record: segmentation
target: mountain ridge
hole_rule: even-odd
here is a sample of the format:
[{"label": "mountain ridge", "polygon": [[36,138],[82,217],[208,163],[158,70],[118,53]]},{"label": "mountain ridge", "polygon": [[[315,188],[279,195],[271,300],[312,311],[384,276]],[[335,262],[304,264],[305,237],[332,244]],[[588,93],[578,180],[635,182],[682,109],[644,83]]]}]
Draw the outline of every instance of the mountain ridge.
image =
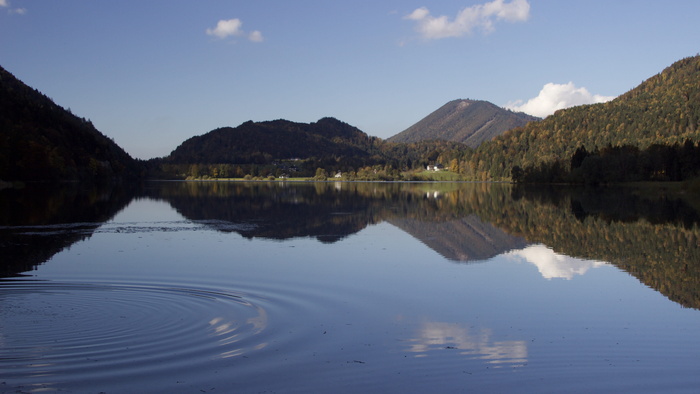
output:
[{"label": "mountain ridge", "polygon": [[0,179],[7,181],[62,181],[115,179],[140,176],[140,166],[134,159],[112,140],[96,129],[90,121],[74,115],[69,111],[58,105],[45,95],[25,84],[8,71],[0,66],[0,131]]},{"label": "mountain ridge", "polygon": [[376,137],[371,137],[357,128],[334,118],[326,117],[311,123],[302,123],[281,119],[259,122],[247,121],[236,127],[221,127],[204,134],[186,139],[164,160],[182,163],[225,163],[244,164],[263,160],[320,157],[328,155],[367,157]]},{"label": "mountain ridge", "polygon": [[473,148],[515,127],[523,126],[529,122],[539,120],[539,118],[522,113],[515,112],[501,108],[487,101],[466,99],[457,99],[448,102],[405,130],[387,139],[390,142],[401,142],[408,143],[434,139],[459,142],[463,143]]}]

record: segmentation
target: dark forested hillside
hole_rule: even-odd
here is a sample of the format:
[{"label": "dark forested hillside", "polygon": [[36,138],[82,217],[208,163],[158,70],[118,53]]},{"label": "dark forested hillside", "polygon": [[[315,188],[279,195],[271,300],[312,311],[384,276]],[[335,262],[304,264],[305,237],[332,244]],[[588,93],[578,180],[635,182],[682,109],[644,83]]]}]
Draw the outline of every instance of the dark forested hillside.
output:
[{"label": "dark forested hillside", "polygon": [[56,104],[50,99],[36,90],[29,87],[14,77],[11,73],[0,67],[0,180],[9,181],[105,180],[140,176],[140,165],[110,139],[95,129],[90,121],[76,116]]},{"label": "dark forested hillside", "polygon": [[332,156],[360,157],[370,157],[374,139],[358,129],[333,118],[324,118],[314,123],[299,123],[283,120],[260,122],[248,121],[235,128],[227,127],[216,129],[203,135],[190,138],[177,147],[165,160],[171,162],[194,164],[228,163],[235,164],[262,163],[272,160]]},{"label": "dark forested hillside", "polygon": [[527,169],[559,163],[568,169],[573,155],[582,146],[588,152],[594,152],[600,149],[626,146],[630,148],[643,150],[656,145],[665,146],[682,145],[689,141],[696,144],[700,139],[700,55],[680,60],[627,93],[607,103],[580,106],[558,111],[540,122],[532,122],[523,127],[512,130],[482,145],[470,159],[471,164],[477,173],[488,174],[491,179],[509,178],[513,168]]},{"label": "dark forested hillside", "polygon": [[460,142],[474,148],[482,143],[502,134],[506,131],[526,124],[531,121],[540,119],[523,113],[513,112],[499,107],[487,101],[479,101],[458,99],[447,103],[412,126],[387,140],[391,142],[416,142],[428,140],[440,140]]},{"label": "dark forested hillside", "polygon": [[220,128],[205,134],[191,138],[184,142],[167,157],[150,161],[149,166],[153,177],[195,178],[262,177],[278,177],[282,176],[303,177],[316,176],[321,179],[338,174],[346,174],[345,179],[362,179],[369,180],[398,179],[400,171],[415,168],[423,168],[429,163],[436,163],[444,152],[468,149],[467,145],[443,141],[425,141],[411,144],[389,143],[379,138],[369,136],[357,128],[333,118],[325,118],[313,123],[300,123],[283,120],[260,122],[248,121],[234,128],[228,127]]}]

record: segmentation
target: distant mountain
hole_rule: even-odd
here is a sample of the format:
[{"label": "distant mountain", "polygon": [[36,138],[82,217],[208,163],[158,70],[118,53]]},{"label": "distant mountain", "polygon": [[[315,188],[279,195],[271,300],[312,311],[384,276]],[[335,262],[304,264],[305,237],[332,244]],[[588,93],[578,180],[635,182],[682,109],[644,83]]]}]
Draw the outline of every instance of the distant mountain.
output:
[{"label": "distant mountain", "polygon": [[46,96],[26,85],[0,66],[0,180],[9,181],[113,180],[111,179],[140,176],[140,165],[121,148],[110,139],[95,129],[90,121],[76,116],[56,104]]},{"label": "distant mountain", "polygon": [[442,152],[461,152],[468,149],[467,145],[457,142],[438,140],[409,143],[390,143],[380,138],[370,136],[357,128],[334,118],[327,117],[311,123],[301,123],[283,120],[257,122],[249,121],[235,127],[223,127],[186,140],[166,157],[149,160],[147,164],[149,176],[156,178],[191,179],[205,178],[252,177],[278,177],[282,176],[307,177],[341,176],[351,180],[380,180],[401,179],[400,171],[423,167],[438,160],[449,162],[447,158],[440,156]]},{"label": "distant mountain", "polygon": [[517,113],[499,107],[489,102],[462,99],[458,99],[447,103],[412,126],[387,140],[391,142],[416,142],[428,140],[440,140],[460,142],[474,148],[487,141],[515,127],[523,126],[529,122],[540,119],[523,113]]},{"label": "distant mountain", "polygon": [[298,123],[285,120],[258,122],[248,121],[234,128],[228,127],[219,128],[202,135],[193,137],[185,141],[168,156],[163,159],[167,162],[180,163],[199,163],[203,164],[224,163],[242,164],[249,163],[266,163],[272,160],[317,157],[317,158],[338,156],[362,158],[368,158],[372,153],[374,144],[377,139],[348,124],[333,118],[325,118],[313,123]]},{"label": "distant mountain", "polygon": [[[625,145],[637,149],[646,149],[654,145],[666,145],[683,144],[687,140],[697,144],[700,140],[700,54],[676,62],[630,91],[607,103],[578,106],[558,111],[539,122],[534,122],[512,130],[480,146],[477,153],[472,157],[472,164],[477,174],[489,174],[490,179],[509,178],[513,167],[531,168],[558,161],[568,170],[571,158],[578,148],[583,147],[589,152],[605,148]],[[661,159],[657,156],[648,160]]]}]

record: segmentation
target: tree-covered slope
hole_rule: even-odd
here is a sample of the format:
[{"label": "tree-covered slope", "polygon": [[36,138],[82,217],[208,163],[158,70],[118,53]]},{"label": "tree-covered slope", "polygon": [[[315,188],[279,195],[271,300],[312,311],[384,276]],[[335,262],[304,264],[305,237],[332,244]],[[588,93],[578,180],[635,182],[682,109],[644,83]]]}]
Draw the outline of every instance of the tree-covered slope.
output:
[{"label": "tree-covered slope", "polygon": [[140,165],[110,139],[95,129],[90,121],[76,116],[56,104],[46,96],[24,84],[0,66],[0,180],[10,181],[102,180],[140,176]]},{"label": "tree-covered slope", "polygon": [[188,139],[163,160],[168,162],[209,164],[214,163],[232,163],[236,164],[269,162],[271,160],[333,156],[356,157],[366,157],[371,156],[375,138],[370,137],[359,129],[333,118],[324,118],[314,123],[299,123],[283,120],[260,122],[248,121],[234,128],[226,127],[213,130],[205,134]]},{"label": "tree-covered slope", "polygon": [[440,140],[460,142],[474,148],[487,141],[513,128],[522,126],[532,121],[540,119],[523,113],[513,112],[499,107],[487,101],[479,101],[458,99],[447,103],[404,131],[388,139],[391,142],[416,142],[428,140]]},{"label": "tree-covered slope", "polygon": [[491,178],[508,178],[513,166],[526,167],[536,166],[540,163],[550,163],[557,160],[567,163],[577,148],[583,146],[591,152],[598,148],[627,145],[643,149],[655,144],[669,145],[682,144],[688,139],[696,143],[700,137],[700,55],[680,60],[632,90],[607,103],[580,106],[558,111],[540,122],[532,122],[523,127],[514,129],[480,146],[475,155],[471,157],[471,162],[478,172],[490,174]]}]

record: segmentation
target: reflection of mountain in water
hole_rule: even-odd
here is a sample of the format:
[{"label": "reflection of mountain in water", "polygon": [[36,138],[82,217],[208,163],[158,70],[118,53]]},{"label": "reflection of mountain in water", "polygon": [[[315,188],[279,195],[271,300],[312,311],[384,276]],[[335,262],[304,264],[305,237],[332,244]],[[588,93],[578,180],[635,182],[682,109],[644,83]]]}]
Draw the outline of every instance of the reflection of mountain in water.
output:
[{"label": "reflection of mountain in water", "polygon": [[[229,225],[210,225],[218,231],[233,231],[249,238],[288,239],[298,237],[313,237],[322,242],[335,242],[366,227],[370,224],[387,221],[407,232],[448,259],[458,261],[484,260],[515,248],[524,247],[527,243],[521,238],[510,236],[498,228],[483,222],[474,214],[455,212],[454,202],[446,198],[435,199],[437,192],[425,193],[425,187],[413,184],[333,183],[301,183],[290,185],[233,182],[235,183],[165,183],[164,187],[152,190],[149,196],[166,199],[181,214],[193,221],[223,221]],[[459,193],[455,191],[446,195]]]},{"label": "reflection of mountain in water", "polygon": [[[372,213],[381,207],[381,202],[352,192],[339,191],[327,183],[311,184],[300,184],[288,187],[283,185],[257,182],[249,183],[240,182],[222,183],[177,183],[164,183],[158,188],[149,189],[148,197],[167,200],[179,213],[190,220],[217,223],[208,226],[219,231],[233,231],[247,238],[257,237],[282,240],[300,237],[313,237],[322,242],[331,243],[357,232],[374,222],[376,215]],[[222,221],[230,225],[221,225]]]},{"label": "reflection of mountain in water", "polygon": [[683,201],[666,197],[645,198],[629,189],[607,189],[594,191],[554,189],[514,190],[508,185],[474,184],[395,184],[352,183],[339,185],[325,183],[284,186],[277,184],[253,183],[212,184],[204,188],[196,184],[176,183],[148,195],[167,200],[182,214],[192,220],[221,220],[249,226],[231,226],[232,230],[245,236],[279,239],[312,236],[325,242],[334,242],[373,223],[387,221],[406,231],[447,258],[462,261],[487,258],[530,243],[542,243],[556,253],[588,260],[611,262],[682,305],[700,308],[700,231],[697,211]]},{"label": "reflection of mountain in water", "polygon": [[[504,230],[524,237],[530,242],[546,244],[558,253],[592,260],[607,261],[637,278],[646,285],[660,292],[670,299],[684,306],[700,309],[700,228],[697,221],[698,215],[691,205],[679,198],[673,198],[655,189],[636,189],[567,190],[559,189],[544,190],[540,188],[516,190],[517,199],[497,209],[491,208],[480,210],[480,215]],[[644,198],[642,192],[650,196]]]},{"label": "reflection of mountain in water", "polygon": [[388,222],[406,232],[446,258],[455,261],[463,261],[484,260],[514,249],[523,248],[528,244],[523,238],[509,235],[502,230],[480,220],[476,215],[472,214],[463,218],[439,222],[431,222],[402,217],[392,217],[387,219]]},{"label": "reflection of mountain in water", "polygon": [[[386,221],[404,230],[448,259],[460,261],[482,260],[533,243],[547,245],[556,260],[569,256],[580,262],[585,260],[610,262],[681,305],[700,309],[700,214],[683,200],[662,195],[655,189],[645,195],[632,189],[576,190],[511,189],[509,185],[485,184],[440,184],[314,183],[304,184],[224,182],[200,183],[171,182],[149,184],[139,196],[166,201],[188,219],[219,231],[239,233],[243,236],[282,239],[313,237],[323,242],[334,242],[375,223]],[[119,189],[81,190],[73,186],[55,189],[29,188],[21,192],[4,190],[0,194],[0,249],[3,274],[10,275],[29,270],[70,245],[88,236],[129,202],[132,194]],[[544,276],[567,277],[581,272],[587,267],[554,267],[537,265]],[[520,253],[525,258],[538,250],[525,250]]]},{"label": "reflection of mountain in water", "polygon": [[110,219],[130,201],[133,195],[123,188],[103,187],[85,188],[75,184],[63,184],[59,186],[53,185],[32,185],[20,190],[13,189],[1,190],[0,195],[0,249],[3,262],[0,266],[0,276],[11,276],[21,272],[29,271],[48,260],[55,254],[75,243],[90,237],[93,232],[105,221]]},{"label": "reflection of mountain in water", "polygon": [[[465,261],[488,258],[525,244],[523,240],[510,236],[477,218],[463,199],[481,196],[481,190],[465,193],[457,188],[438,199],[426,195],[426,185],[417,184],[335,183],[298,183],[292,184],[245,182],[220,183],[166,182],[149,184],[139,193],[130,193],[118,188],[88,190],[72,187],[4,191],[0,199],[4,209],[0,224],[0,250],[7,258],[1,268],[5,275],[31,270],[65,248],[88,237],[127,204],[133,195],[166,201],[188,219],[218,231],[235,232],[247,238],[257,237],[282,240],[300,237],[313,237],[324,243],[335,242],[372,224],[387,220],[408,232],[450,260]],[[440,194],[430,189],[430,196]]]}]

